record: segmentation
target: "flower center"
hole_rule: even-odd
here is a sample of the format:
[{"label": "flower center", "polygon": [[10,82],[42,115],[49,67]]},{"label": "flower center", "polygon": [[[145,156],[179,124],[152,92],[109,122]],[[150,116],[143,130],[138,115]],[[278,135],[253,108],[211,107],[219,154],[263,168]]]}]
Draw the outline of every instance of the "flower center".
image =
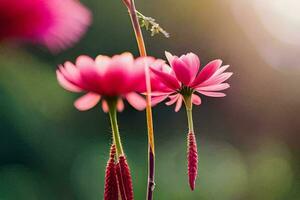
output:
[{"label": "flower center", "polygon": [[193,94],[194,90],[194,89],[189,87],[189,86],[182,85],[178,92],[179,93],[183,96],[186,97],[187,96],[191,96]]}]

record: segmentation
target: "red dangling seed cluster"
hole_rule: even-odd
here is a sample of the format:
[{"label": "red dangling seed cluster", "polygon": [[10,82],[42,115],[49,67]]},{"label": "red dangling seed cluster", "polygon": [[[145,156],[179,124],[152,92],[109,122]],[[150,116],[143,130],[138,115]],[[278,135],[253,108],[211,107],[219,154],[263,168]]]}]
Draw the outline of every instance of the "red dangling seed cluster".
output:
[{"label": "red dangling seed cluster", "polygon": [[126,195],[125,189],[123,185],[124,185],[121,173],[120,165],[118,162],[115,167],[116,171],[117,178],[117,182],[119,190],[120,196],[122,200],[127,200]]},{"label": "red dangling seed cluster", "polygon": [[123,200],[132,200],[134,199],[132,181],[130,169],[127,162],[125,155],[121,155],[120,157],[119,155],[119,161],[116,166],[118,181],[118,183],[122,199]]},{"label": "red dangling seed cluster", "polygon": [[104,196],[104,200],[118,200],[120,194],[121,199],[124,200],[132,200],[134,199],[132,183],[131,175],[129,166],[128,165],[126,158],[124,155],[119,156],[118,161],[119,162],[115,163],[115,159],[116,151],[115,145],[112,145],[110,151],[110,157],[107,163],[107,165],[105,175],[105,183]]},{"label": "red dangling seed cluster", "polygon": [[187,137],[188,141],[187,157],[188,161],[188,171],[189,183],[191,190],[194,190],[195,188],[195,184],[197,176],[198,166],[198,158],[197,145],[195,135],[193,132],[190,132]]},{"label": "red dangling seed cluster", "polygon": [[116,150],[115,145],[112,145],[110,151],[110,157],[107,163],[107,165],[105,175],[105,181],[104,196],[104,200],[118,200],[118,189],[116,173],[115,162],[115,158]]}]

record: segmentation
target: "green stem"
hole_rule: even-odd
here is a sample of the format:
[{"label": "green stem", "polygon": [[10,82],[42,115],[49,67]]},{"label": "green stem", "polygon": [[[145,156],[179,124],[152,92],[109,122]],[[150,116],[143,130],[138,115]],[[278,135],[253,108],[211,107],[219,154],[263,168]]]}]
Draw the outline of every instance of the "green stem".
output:
[{"label": "green stem", "polygon": [[110,119],[113,136],[113,141],[116,147],[116,153],[117,157],[124,154],[123,149],[119,132],[117,121],[117,111],[116,107],[117,101],[115,100],[108,100],[109,112]]},{"label": "green stem", "polygon": [[194,132],[193,125],[192,110],[193,109],[187,109],[186,112],[187,110],[188,124],[189,128],[189,132]]},{"label": "green stem", "polygon": [[192,110],[192,95],[188,95],[184,96],[184,103],[185,101],[187,115],[188,121],[189,132],[193,132],[194,133],[193,123]]}]

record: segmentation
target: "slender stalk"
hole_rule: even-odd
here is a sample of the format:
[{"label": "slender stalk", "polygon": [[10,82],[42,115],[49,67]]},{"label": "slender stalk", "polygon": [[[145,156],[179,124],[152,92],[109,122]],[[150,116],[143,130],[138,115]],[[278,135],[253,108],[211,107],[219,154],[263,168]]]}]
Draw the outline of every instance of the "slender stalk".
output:
[{"label": "slender stalk", "polygon": [[[146,117],[147,121],[148,137],[148,173],[147,200],[152,200],[153,198],[153,194],[155,183],[155,176],[154,178],[155,170],[155,157],[154,140],[153,121],[152,117],[151,100],[151,92],[150,73],[149,68],[147,65],[145,69],[146,85],[147,90],[146,95]],[[134,0],[123,0],[129,11],[129,13],[134,31],[139,50],[140,56],[147,56],[145,45],[140,25],[138,19],[136,11],[135,4]]]},{"label": "slender stalk", "polygon": [[147,194],[147,200],[152,200],[153,198],[153,192],[155,188],[155,182],[154,178],[155,172],[155,159],[154,154],[151,150],[150,144],[149,146],[148,163],[148,177]]},{"label": "slender stalk", "polygon": [[112,101],[108,101],[109,109],[109,115],[112,129],[113,137],[113,141],[116,147],[116,154],[118,158],[120,155],[124,155],[123,149],[119,132],[117,121],[117,116],[116,101],[114,100],[110,100]]},{"label": "slender stalk", "polygon": [[128,6],[130,16],[132,23],[136,38],[139,50],[141,56],[147,56],[145,45],[142,33],[138,19],[135,6],[134,0],[130,0],[130,4],[129,7]]},{"label": "slender stalk", "polygon": [[187,116],[188,120],[188,124],[189,132],[193,132],[194,133],[193,123],[192,110],[192,104],[191,95],[186,95],[185,97],[184,95],[184,100],[186,107]]},{"label": "slender stalk", "polygon": [[193,123],[192,114],[192,109],[188,109],[187,107],[186,111],[187,111],[188,122],[189,132],[193,132],[194,133]]}]

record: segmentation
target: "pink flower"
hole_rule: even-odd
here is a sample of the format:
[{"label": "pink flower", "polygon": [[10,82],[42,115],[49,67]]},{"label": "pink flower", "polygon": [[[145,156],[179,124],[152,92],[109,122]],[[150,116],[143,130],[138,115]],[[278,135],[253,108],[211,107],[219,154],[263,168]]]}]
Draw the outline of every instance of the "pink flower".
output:
[{"label": "pink flower", "polygon": [[124,105],[122,98],[125,98],[132,106],[138,110],[141,110],[145,108],[145,99],[136,92],[143,90],[145,83],[145,77],[144,72],[146,64],[151,64],[160,63],[160,61],[150,57],[141,57],[134,59],[131,53],[124,53],[122,54],[111,57],[100,55],[94,60],[87,56],[79,56],[76,61],[75,65],[70,62],[65,62],[64,67],[62,64],[56,72],[58,81],[64,89],[74,92],[88,92],[86,94],[75,101],[74,105],[79,110],[87,110],[95,106],[99,102],[102,96],[102,107],[105,112],[108,112],[108,104],[107,100],[114,98],[118,99],[117,107],[118,111],[123,111]]},{"label": "pink flower", "polygon": [[55,52],[61,49],[64,49],[70,46],[78,40],[85,32],[91,21],[91,16],[90,11],[86,8],[77,0],[0,0],[0,41],[12,39],[32,42],[44,45],[50,49],[50,50]]},{"label": "pink flower", "polygon": [[163,101],[169,97],[169,101],[165,105],[171,105],[176,103],[175,111],[177,112],[181,107],[184,99],[183,95],[192,95],[192,103],[196,105],[201,105],[201,98],[197,95],[200,94],[212,97],[223,97],[226,95],[219,91],[225,90],[231,86],[227,83],[223,83],[233,74],[230,72],[224,72],[230,65],[222,66],[222,60],[216,60],[212,61],[206,65],[203,69],[199,71],[200,67],[200,61],[197,55],[193,53],[189,53],[180,57],[174,56],[167,52],[166,51],[166,56],[170,66],[166,65],[161,65],[161,68],[153,67],[150,68],[154,75],[153,79],[162,83],[165,87],[153,92],[152,97],[153,95],[153,105]]}]

